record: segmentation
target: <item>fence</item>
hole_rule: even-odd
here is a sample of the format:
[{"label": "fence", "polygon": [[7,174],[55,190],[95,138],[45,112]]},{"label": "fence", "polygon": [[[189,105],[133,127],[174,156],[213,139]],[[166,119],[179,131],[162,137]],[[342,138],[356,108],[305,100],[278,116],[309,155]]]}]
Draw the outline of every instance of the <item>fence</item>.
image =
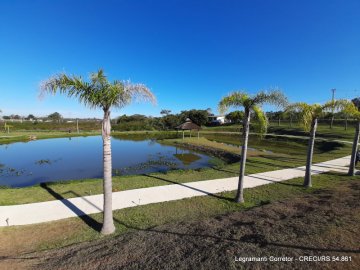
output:
[{"label": "fence", "polygon": [[[333,127],[342,127],[345,129],[350,128],[354,128],[357,122],[357,120],[353,119],[334,119],[333,122]],[[276,126],[291,127],[291,126],[295,127],[299,125],[297,121],[295,120],[291,121],[287,119],[288,120],[284,120],[280,119],[281,120],[270,119],[269,122],[270,126]],[[325,126],[329,126],[329,129],[331,124],[332,119],[318,119],[318,125]]]}]

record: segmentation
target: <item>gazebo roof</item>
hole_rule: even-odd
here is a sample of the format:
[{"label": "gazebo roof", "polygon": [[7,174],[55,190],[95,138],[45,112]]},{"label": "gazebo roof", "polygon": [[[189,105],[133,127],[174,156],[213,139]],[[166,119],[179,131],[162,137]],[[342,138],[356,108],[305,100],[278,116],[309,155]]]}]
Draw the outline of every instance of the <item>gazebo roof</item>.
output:
[{"label": "gazebo roof", "polygon": [[185,123],[182,124],[176,127],[175,129],[184,130],[200,130],[201,128],[201,127],[192,122],[189,118],[187,118]]}]

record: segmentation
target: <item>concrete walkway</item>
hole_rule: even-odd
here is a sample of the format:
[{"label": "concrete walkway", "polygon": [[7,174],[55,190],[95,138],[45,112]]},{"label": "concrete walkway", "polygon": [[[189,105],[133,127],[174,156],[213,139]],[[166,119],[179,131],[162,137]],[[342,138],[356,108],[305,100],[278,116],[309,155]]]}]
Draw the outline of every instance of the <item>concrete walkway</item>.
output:
[{"label": "concrete walkway", "polygon": [[[0,206],[0,227],[8,226],[32,224],[57,220],[88,214],[92,214],[102,212],[103,194],[90,196],[80,197],[70,199],[58,200],[36,203],[8,206]],[[120,209],[161,202],[176,200],[198,196],[202,196],[227,191],[236,190],[238,183],[238,177],[202,181],[180,184],[175,184],[115,192],[113,194],[113,209]],[[254,174],[245,177],[244,188],[250,188],[266,184],[287,180],[305,175],[305,167],[297,167],[299,168],[286,169]],[[347,167],[350,160],[350,156],[345,157],[325,162],[314,164],[312,168],[312,174],[316,174],[330,171],[347,172]]]}]

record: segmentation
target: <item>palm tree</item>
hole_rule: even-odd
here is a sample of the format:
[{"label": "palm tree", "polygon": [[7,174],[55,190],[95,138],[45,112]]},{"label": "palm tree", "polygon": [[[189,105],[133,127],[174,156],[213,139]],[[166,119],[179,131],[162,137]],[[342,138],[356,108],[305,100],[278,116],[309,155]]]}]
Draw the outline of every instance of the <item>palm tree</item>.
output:
[{"label": "palm tree", "polygon": [[342,99],[335,101],[335,104],[336,108],[340,109],[347,117],[351,117],[356,120],[357,120],[355,134],[353,142],[351,157],[348,173],[349,176],[354,176],[355,174],[356,156],[358,148],[359,139],[360,133],[360,113],[358,108],[354,103],[354,101],[344,100],[345,99]]},{"label": "palm tree", "polygon": [[261,109],[261,105],[266,104],[270,104],[280,106],[285,106],[287,103],[287,99],[280,90],[273,90],[272,91],[266,92],[262,91],[255,95],[249,95],[245,92],[239,91],[234,92],[225,97],[220,101],[218,106],[219,112],[223,114],[227,111],[229,107],[244,107],[243,130],[242,134],[243,138],[243,141],[241,153],[240,170],[239,180],[237,194],[235,200],[237,202],[244,202],[243,191],[243,186],[248,145],[249,129],[251,114],[254,114],[255,118],[258,123],[257,128],[261,135],[265,134],[267,130],[268,122],[267,118],[265,114]]},{"label": "palm tree", "polygon": [[309,104],[302,102],[290,104],[285,111],[290,112],[297,112],[299,115],[298,120],[301,126],[303,127],[304,131],[309,132],[310,136],[309,138],[307,156],[305,177],[304,180],[304,187],[312,187],[311,174],[311,169],[314,147],[315,139],[317,127],[318,118],[324,114],[328,109],[333,109],[335,105],[333,100],[323,105],[317,104]]},{"label": "palm tree", "polygon": [[111,147],[110,132],[111,134],[110,111],[111,108],[122,108],[134,101],[149,101],[155,103],[157,99],[146,86],[142,84],[133,84],[128,81],[117,81],[109,82],[102,69],[98,71],[90,74],[90,81],[85,81],[79,76],[69,76],[65,74],[58,74],[41,83],[41,88],[40,97],[47,93],[54,94],[58,92],[65,94],[69,97],[75,97],[86,106],[93,109],[97,108],[101,108],[104,113],[102,124],[103,154],[103,166],[104,170],[103,175],[104,202],[103,223],[101,234],[111,234],[116,230],[113,222],[112,207],[112,174]]}]

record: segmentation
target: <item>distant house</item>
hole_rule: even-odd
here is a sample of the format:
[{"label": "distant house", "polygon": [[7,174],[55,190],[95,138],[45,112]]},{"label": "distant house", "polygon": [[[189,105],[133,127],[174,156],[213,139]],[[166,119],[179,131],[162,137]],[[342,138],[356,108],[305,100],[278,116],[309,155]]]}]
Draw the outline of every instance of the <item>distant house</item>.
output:
[{"label": "distant house", "polygon": [[221,115],[211,115],[207,118],[209,118],[209,122],[213,124],[221,124],[219,125],[227,123],[227,119],[226,121],[225,116]]}]

